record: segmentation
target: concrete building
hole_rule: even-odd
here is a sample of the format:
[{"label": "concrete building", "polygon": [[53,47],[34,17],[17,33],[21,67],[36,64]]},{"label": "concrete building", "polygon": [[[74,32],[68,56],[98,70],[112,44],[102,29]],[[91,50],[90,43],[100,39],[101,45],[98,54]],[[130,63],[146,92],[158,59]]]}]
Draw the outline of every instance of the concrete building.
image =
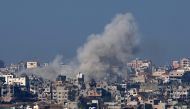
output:
[{"label": "concrete building", "polygon": [[63,105],[63,109],[78,109],[78,103],[76,102],[65,102]]},{"label": "concrete building", "polygon": [[147,103],[152,105],[153,109],[167,109],[165,108],[166,104],[166,103],[161,102],[161,100],[158,100],[154,99],[156,100],[149,100]]},{"label": "concrete building", "polygon": [[154,77],[160,77],[164,74],[167,73],[166,70],[160,69],[157,70],[152,73],[153,78]]},{"label": "concrete building", "polygon": [[127,63],[127,66],[132,68],[135,69],[145,69],[150,68],[152,64],[151,61],[145,60],[136,59],[134,60],[130,61],[132,62]]},{"label": "concrete building", "polygon": [[133,96],[137,96],[138,94],[138,93],[136,88],[132,88],[134,89],[131,89],[128,91],[129,95]]},{"label": "concrete building", "polygon": [[79,72],[77,75],[77,80],[78,84],[83,84],[84,82],[84,75],[83,74]]},{"label": "concrete building", "polygon": [[170,80],[169,74],[167,73],[163,74],[162,74],[160,78],[161,79],[163,80],[163,83],[168,83]]},{"label": "concrete building", "polygon": [[4,77],[5,79],[5,83],[3,84],[8,84],[10,79],[14,78],[14,75],[11,73],[8,73],[4,74],[0,74],[0,77]]},{"label": "concrete building", "polygon": [[90,97],[101,97],[102,95],[102,93],[101,92],[96,90],[97,89],[89,89],[87,92],[87,96]]},{"label": "concrete building", "polygon": [[179,98],[183,99],[187,99],[187,97],[189,93],[189,88],[181,86],[178,86],[174,87],[169,87],[166,92],[167,96],[168,95],[173,99],[179,99]]},{"label": "concrete building", "polygon": [[106,102],[104,103],[105,109],[121,109],[121,104],[120,104],[116,102]]},{"label": "concrete building", "polygon": [[57,86],[62,86],[66,80],[66,76],[62,75],[58,75],[54,84]]},{"label": "concrete building", "polygon": [[7,102],[11,102],[9,101],[13,100],[14,96],[14,86],[10,85],[5,85],[7,84],[0,86],[0,101]]},{"label": "concrete building", "polygon": [[27,84],[27,78],[25,77],[18,77],[16,78],[9,78],[8,84],[11,85],[18,84],[16,85],[22,86],[26,86]]},{"label": "concrete building", "polygon": [[41,101],[48,102],[52,100],[52,89],[53,91],[52,87],[52,83],[50,81],[46,81],[44,84],[43,83],[41,87],[38,91],[38,99]]},{"label": "concrete building", "polygon": [[68,90],[63,86],[58,86],[54,88],[53,91],[53,100],[55,100],[58,104],[62,104],[68,100],[68,94],[69,90]]},{"label": "concrete building", "polygon": [[190,60],[186,58],[184,58],[180,60],[180,67],[182,68],[186,68],[190,67]]},{"label": "concrete building", "polygon": [[34,61],[28,61],[30,62],[26,62],[26,68],[28,69],[37,68],[39,66],[38,62]]},{"label": "concrete building", "polygon": [[176,69],[180,68],[180,62],[178,61],[173,61],[172,64],[173,68]]},{"label": "concrete building", "polygon": [[139,92],[153,92],[157,90],[158,90],[158,84],[156,83],[144,83],[140,85],[140,86]]},{"label": "concrete building", "polygon": [[144,83],[146,80],[145,74],[141,74],[143,73],[139,74],[133,77],[131,77],[131,80],[137,83]]},{"label": "concrete building", "polygon": [[174,70],[170,72],[169,71],[169,75],[171,78],[175,77],[173,78],[178,77],[182,77],[185,72],[185,70]]},{"label": "concrete building", "polygon": [[29,76],[29,80],[30,92],[33,94],[37,94],[38,93],[40,89],[42,89],[44,85],[43,86],[44,81],[40,78],[36,76],[32,75]]}]

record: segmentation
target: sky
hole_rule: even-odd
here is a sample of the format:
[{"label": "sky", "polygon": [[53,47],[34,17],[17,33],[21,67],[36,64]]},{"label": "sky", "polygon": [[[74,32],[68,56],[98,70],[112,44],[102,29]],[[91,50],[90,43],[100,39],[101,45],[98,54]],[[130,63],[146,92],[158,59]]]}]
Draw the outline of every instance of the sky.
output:
[{"label": "sky", "polygon": [[85,0],[29,0],[31,1],[24,0],[0,0],[0,59],[5,61],[7,63],[13,63],[25,60],[37,60],[43,62],[47,62],[53,60],[56,55],[63,55],[63,58],[66,62],[76,56],[77,49],[85,43],[88,36],[94,33],[101,33],[103,30],[105,25],[109,23],[114,16],[120,13],[125,13],[127,12],[132,13],[138,25],[140,36],[140,51],[134,57],[146,59],[150,59],[157,64],[166,64],[172,60],[179,59],[183,57],[190,57],[190,49],[189,45],[190,37],[190,17],[189,8],[190,0],[161,0],[157,1],[149,0],[93,0],[95,1]]}]

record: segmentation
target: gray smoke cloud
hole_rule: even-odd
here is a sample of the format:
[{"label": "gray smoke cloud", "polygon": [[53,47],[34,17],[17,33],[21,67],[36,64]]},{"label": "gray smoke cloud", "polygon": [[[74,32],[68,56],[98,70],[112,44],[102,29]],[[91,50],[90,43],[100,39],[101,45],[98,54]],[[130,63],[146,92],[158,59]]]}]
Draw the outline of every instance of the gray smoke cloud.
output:
[{"label": "gray smoke cloud", "polygon": [[124,13],[126,14],[119,14],[114,17],[110,23],[106,25],[103,32],[99,34],[93,34],[89,36],[87,41],[83,46],[78,49],[77,54],[76,60],[72,61],[66,65],[62,66],[62,57],[58,56],[46,67],[29,70],[29,72],[33,72],[30,74],[35,74],[47,79],[54,80],[60,74],[67,75],[65,76],[72,77],[76,77],[77,72],[82,72],[87,80],[95,79],[96,80],[108,79],[115,80],[115,78],[119,76],[126,77],[127,75],[127,70],[126,65],[128,58],[138,51],[139,36],[136,24],[132,14],[128,13]]},{"label": "gray smoke cloud", "polygon": [[63,57],[61,55],[57,55],[53,61],[48,64],[50,65],[46,66],[37,68],[24,70],[19,73],[23,74],[21,73],[26,73],[27,75],[31,75],[35,74],[34,75],[42,77],[42,78],[52,80],[52,81],[55,80],[58,75],[65,75],[69,77],[73,77],[77,74],[74,74],[74,67],[70,65],[67,65],[63,64]]},{"label": "gray smoke cloud", "polygon": [[[128,13],[124,14],[119,14],[115,16],[110,23],[105,26],[104,31],[100,34],[94,34],[90,35],[87,41],[84,45],[84,46],[79,48],[77,58],[79,62],[79,65],[77,70],[84,73],[87,77],[99,80],[105,79],[108,75],[109,76],[113,78],[116,76],[126,76],[127,71],[126,68],[126,64],[129,57],[133,55],[135,50],[136,53],[137,47],[137,46],[139,42],[138,32],[136,24],[132,14]],[[115,72],[111,70],[113,69],[111,68],[115,66],[119,66],[118,71]]]}]

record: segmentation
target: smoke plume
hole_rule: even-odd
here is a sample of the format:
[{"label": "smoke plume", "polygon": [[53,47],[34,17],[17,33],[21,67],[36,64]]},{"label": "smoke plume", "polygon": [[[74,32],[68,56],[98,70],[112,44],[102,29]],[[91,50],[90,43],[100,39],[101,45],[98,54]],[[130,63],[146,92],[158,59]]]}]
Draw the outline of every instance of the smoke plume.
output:
[{"label": "smoke plume", "polygon": [[[77,58],[79,62],[78,71],[82,72],[90,78],[92,78],[98,80],[104,79],[108,77],[109,76],[113,78],[116,76],[119,76],[126,75],[127,71],[126,70],[126,65],[128,58],[134,54],[134,50],[136,53],[136,48],[138,44],[139,40],[138,36],[137,27],[133,17],[131,13],[128,13],[124,14],[118,14],[110,23],[106,25],[103,32],[99,34],[94,34],[90,35],[87,41],[84,45],[84,46],[79,48]],[[113,66],[114,67],[117,66],[119,70],[116,72],[112,71]]]},{"label": "smoke plume", "polygon": [[33,73],[36,74],[45,78],[48,79],[54,80],[59,74],[62,74],[68,76],[75,76],[77,72],[82,72],[88,80],[93,79],[98,80],[107,79],[112,80],[120,76],[121,77],[126,77],[127,72],[126,65],[128,58],[138,51],[138,44],[139,40],[136,23],[135,22],[133,17],[131,13],[127,13],[125,14],[119,14],[115,16],[110,23],[106,25],[103,32],[99,34],[93,34],[89,36],[87,41],[83,46],[79,48],[77,52],[77,56],[75,61],[72,61],[66,65],[62,66],[62,58],[59,56],[54,59],[54,61],[49,64],[49,66],[41,68],[34,69],[29,71],[31,72],[35,72]]},{"label": "smoke plume", "polygon": [[58,75],[65,75],[69,77],[73,77],[75,76],[74,72],[74,68],[72,66],[63,64],[63,60],[61,55],[57,55],[53,61],[48,64],[50,65],[46,66],[33,69],[29,69],[21,71],[20,73],[23,74],[21,73],[26,73],[28,75],[32,75],[32,74],[45,78],[43,79],[55,80]]}]

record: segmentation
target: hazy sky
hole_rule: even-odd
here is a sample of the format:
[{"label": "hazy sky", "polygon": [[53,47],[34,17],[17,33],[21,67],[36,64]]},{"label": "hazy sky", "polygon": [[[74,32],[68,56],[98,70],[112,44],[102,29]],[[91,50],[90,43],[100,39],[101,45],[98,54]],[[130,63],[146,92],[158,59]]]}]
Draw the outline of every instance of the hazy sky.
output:
[{"label": "hazy sky", "polygon": [[141,51],[136,57],[151,59],[156,63],[166,63],[173,59],[183,57],[190,57],[190,49],[189,45],[190,37],[190,0],[116,0],[50,0],[5,0],[1,0],[0,4],[0,59],[1,59],[8,63],[21,61],[22,60],[27,60],[36,59],[43,62],[52,60],[57,54],[63,55],[65,60],[68,60],[75,56],[77,48],[83,45],[89,35],[93,33],[98,33],[102,32],[104,27],[116,14],[129,12],[133,14],[137,22],[141,36]]}]

